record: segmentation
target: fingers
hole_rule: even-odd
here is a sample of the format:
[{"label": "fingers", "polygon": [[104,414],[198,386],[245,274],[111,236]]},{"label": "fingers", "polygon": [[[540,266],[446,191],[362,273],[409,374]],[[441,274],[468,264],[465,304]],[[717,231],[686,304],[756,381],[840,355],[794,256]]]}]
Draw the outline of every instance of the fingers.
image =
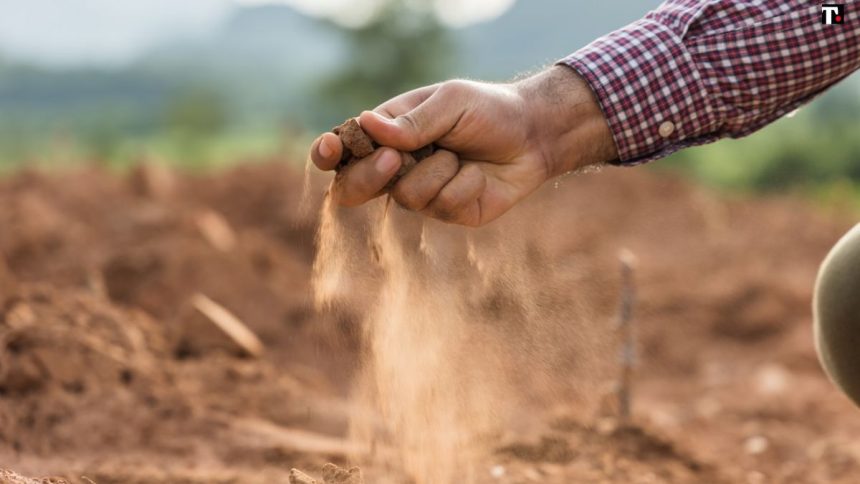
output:
[{"label": "fingers", "polygon": [[485,190],[487,183],[486,177],[482,170],[475,164],[468,164],[463,166],[450,182],[449,181],[421,213],[434,217],[446,222],[470,226],[478,226],[483,223],[480,199]]},{"label": "fingers", "polygon": [[[360,125],[377,143],[403,151],[413,151],[439,140],[453,129],[465,111],[467,105],[466,100],[470,91],[467,83],[452,81],[439,86],[429,97],[414,108],[391,119],[377,112],[367,111],[360,115]],[[395,103],[392,108],[403,106]]]},{"label": "fingers", "polygon": [[343,146],[338,136],[332,133],[325,133],[318,138],[312,145],[310,153],[311,159],[316,166],[322,170],[332,170],[339,164],[343,150]]},{"label": "fingers", "polygon": [[[390,192],[397,203],[406,208],[451,223],[477,227],[483,223],[481,200],[487,185],[487,177],[477,163],[471,163],[461,166],[456,153],[440,150],[419,163],[398,181]],[[339,204],[348,207],[357,206],[381,195],[385,187],[402,165],[401,153],[390,148],[380,148],[371,156],[352,164],[340,171],[335,180],[334,193]]]},{"label": "fingers", "polygon": [[412,110],[425,101],[439,88],[440,84],[433,85],[420,88],[399,95],[387,101],[373,110],[373,111],[382,115],[387,118],[393,119]]},{"label": "fingers", "polygon": [[440,150],[413,167],[393,188],[390,193],[397,203],[406,208],[451,223],[477,227],[483,223],[480,199],[484,193],[487,185],[486,175],[476,163],[470,163],[462,166],[456,154],[445,150]]},{"label": "fingers", "polygon": [[460,168],[459,160],[456,154],[449,151],[440,150],[413,167],[408,173],[401,178],[391,191],[392,196],[398,204],[410,210],[422,212],[442,190],[457,174]]},{"label": "fingers", "polygon": [[380,195],[384,187],[397,172],[401,165],[401,154],[395,150],[388,148],[380,148],[368,157],[353,163],[339,172],[335,179],[334,187],[334,193],[339,204],[350,207],[359,205]]},{"label": "fingers", "polygon": [[[409,112],[429,98],[438,88],[438,84],[413,90],[395,97],[375,109],[376,112],[387,118],[394,118],[402,114]],[[338,136],[332,133],[325,133],[315,140],[310,151],[311,160],[317,167],[323,170],[332,170],[339,164],[343,150],[343,146]]]}]

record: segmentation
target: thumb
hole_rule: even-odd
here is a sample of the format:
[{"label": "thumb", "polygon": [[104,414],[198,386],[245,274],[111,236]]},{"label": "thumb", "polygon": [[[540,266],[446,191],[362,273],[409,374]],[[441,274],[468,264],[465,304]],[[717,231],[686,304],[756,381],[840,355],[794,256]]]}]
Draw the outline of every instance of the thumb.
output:
[{"label": "thumb", "polygon": [[449,94],[443,87],[438,90],[429,98],[410,111],[391,119],[372,111],[366,111],[361,114],[359,120],[362,127],[377,143],[402,151],[414,151],[437,141],[442,138],[454,128],[465,108],[465,104],[454,96]]}]

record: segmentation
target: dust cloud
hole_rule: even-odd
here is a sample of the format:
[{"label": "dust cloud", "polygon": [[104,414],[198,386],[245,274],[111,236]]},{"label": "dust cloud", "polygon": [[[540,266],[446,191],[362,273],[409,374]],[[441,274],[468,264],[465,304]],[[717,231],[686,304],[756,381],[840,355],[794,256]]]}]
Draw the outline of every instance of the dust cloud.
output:
[{"label": "dust cloud", "polygon": [[405,211],[384,196],[360,210],[339,208],[330,190],[322,208],[313,273],[315,297],[319,310],[351,309],[362,314],[362,367],[354,386],[354,398],[378,417],[367,418],[368,412],[359,412],[352,422],[352,437],[377,451],[359,464],[405,471],[418,484],[468,483],[477,481],[488,472],[479,463],[513,432],[528,431],[538,424],[535,417],[554,407],[583,407],[593,404],[589,391],[600,377],[599,356],[606,351],[607,316],[595,310],[574,257],[563,256],[551,225],[541,215],[540,202],[518,210],[487,228],[471,229],[448,225]]}]

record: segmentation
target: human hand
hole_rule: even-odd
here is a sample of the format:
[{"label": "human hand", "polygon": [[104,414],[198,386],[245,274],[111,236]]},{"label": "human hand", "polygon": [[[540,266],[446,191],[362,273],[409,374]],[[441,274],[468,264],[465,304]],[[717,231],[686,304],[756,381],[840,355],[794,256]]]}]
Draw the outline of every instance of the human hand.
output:
[{"label": "human hand", "polygon": [[[402,206],[448,222],[471,226],[480,226],[496,219],[550,178],[592,164],[617,158],[615,145],[603,115],[588,85],[572,69],[556,66],[531,78],[511,84],[491,84],[466,81],[451,81],[422,88],[395,97],[374,110],[362,113],[359,120],[364,131],[382,147],[366,158],[351,164],[339,173],[334,189],[338,202],[345,206],[359,205],[379,195],[401,166],[401,152],[411,152],[432,143],[439,148],[433,155],[420,162],[394,185],[389,194]],[[340,160],[343,148],[340,139],[332,133],[325,133],[311,146],[311,159],[322,170],[333,170]]]}]

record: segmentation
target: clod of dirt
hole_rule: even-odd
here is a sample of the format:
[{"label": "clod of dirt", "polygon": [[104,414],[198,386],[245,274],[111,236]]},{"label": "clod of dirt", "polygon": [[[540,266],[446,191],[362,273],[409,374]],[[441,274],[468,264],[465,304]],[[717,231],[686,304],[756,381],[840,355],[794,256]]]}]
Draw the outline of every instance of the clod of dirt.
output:
[{"label": "clod of dirt", "polygon": [[36,478],[31,478],[25,477],[11,471],[0,469],[0,484],[69,484],[67,480],[58,477]]},{"label": "clod of dirt", "polygon": [[[379,145],[372,140],[361,127],[356,118],[351,118],[339,126],[335,127],[332,131],[339,136],[344,147],[342,158],[336,169],[338,171],[348,166],[356,160],[370,155]],[[430,156],[435,152],[435,146],[431,144],[410,153],[403,153],[401,167],[398,172],[386,186],[386,190],[390,189],[397,181],[408,173],[416,164]]]},{"label": "clod of dirt", "polygon": [[361,475],[361,471],[358,467],[354,467],[348,470],[343,469],[333,464],[329,463],[323,467],[323,478],[325,484],[363,484],[363,480]]},{"label": "clod of dirt", "polygon": [[339,169],[348,165],[352,160],[366,157],[373,153],[377,146],[361,127],[356,118],[351,118],[333,129],[333,133],[339,136],[344,147]]},{"label": "clod of dirt", "polygon": [[524,461],[535,462],[546,462],[563,464],[572,461],[575,457],[575,453],[571,448],[569,443],[566,439],[559,437],[544,436],[537,445],[523,444],[515,444],[499,449],[499,453],[505,455],[509,455]]},{"label": "clod of dirt", "polygon": [[173,171],[172,171],[164,165],[145,161],[133,168],[128,177],[128,182],[132,192],[141,197],[159,200],[164,200],[168,198],[175,192],[177,181]]},{"label": "clod of dirt", "polygon": [[301,471],[297,469],[291,469],[289,479],[290,484],[318,484],[318,482],[314,479]]},{"label": "clod of dirt", "polygon": [[310,476],[297,469],[292,469],[290,473],[290,484],[364,484],[361,474],[361,470],[357,467],[350,468],[349,470],[343,469],[333,464],[329,463],[322,468],[323,482],[321,483]]}]

